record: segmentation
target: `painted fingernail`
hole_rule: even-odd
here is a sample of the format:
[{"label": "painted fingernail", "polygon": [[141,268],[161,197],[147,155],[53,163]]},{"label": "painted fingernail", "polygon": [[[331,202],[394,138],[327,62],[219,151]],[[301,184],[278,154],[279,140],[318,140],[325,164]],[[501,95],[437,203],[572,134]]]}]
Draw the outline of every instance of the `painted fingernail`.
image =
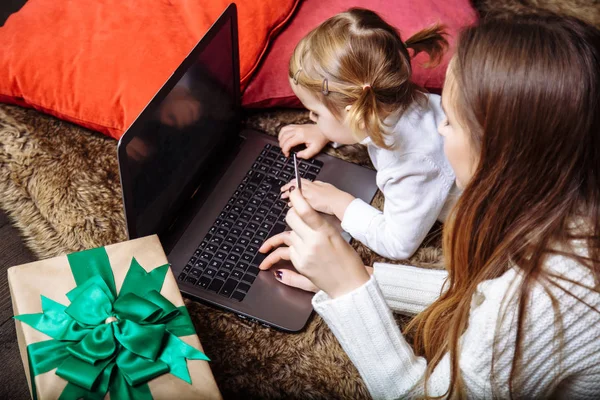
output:
[{"label": "painted fingernail", "polygon": [[291,186],[289,189],[289,192],[293,192],[291,191],[295,190],[295,186]]},{"label": "painted fingernail", "polygon": [[276,270],[274,274],[276,278],[277,279],[281,281],[282,279],[283,272],[280,270]]}]

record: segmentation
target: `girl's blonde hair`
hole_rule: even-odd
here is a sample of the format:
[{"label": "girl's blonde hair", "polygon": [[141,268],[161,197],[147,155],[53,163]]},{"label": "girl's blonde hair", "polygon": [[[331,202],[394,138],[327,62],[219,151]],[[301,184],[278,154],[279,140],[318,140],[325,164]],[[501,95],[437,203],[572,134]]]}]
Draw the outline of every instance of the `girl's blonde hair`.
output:
[{"label": "girl's blonde hair", "polygon": [[408,49],[413,49],[413,56],[421,52],[426,52],[430,59],[428,66],[438,65],[448,45],[443,27],[436,25],[417,32],[403,43],[399,32],[373,11],[357,8],[353,8],[326,20],[298,43],[290,60],[289,75],[293,82],[313,92],[335,116],[341,119],[343,110],[350,104],[350,110],[347,116],[351,128],[354,133],[365,131],[377,146],[388,148],[392,146],[385,141],[386,127],[384,121],[392,113],[397,111],[401,114],[415,101],[425,101],[424,90],[411,81],[412,68]]}]

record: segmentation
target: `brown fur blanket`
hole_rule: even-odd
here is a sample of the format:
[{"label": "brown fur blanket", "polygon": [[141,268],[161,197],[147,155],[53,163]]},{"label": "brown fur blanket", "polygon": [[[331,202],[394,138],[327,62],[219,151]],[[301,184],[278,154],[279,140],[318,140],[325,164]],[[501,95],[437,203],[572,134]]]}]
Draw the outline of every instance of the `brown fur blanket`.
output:
[{"label": "brown fur blanket", "polygon": [[[0,104],[0,206],[5,210],[26,239],[28,245],[40,259],[126,240],[126,236],[116,155],[116,141],[31,110]],[[229,398],[366,398],[367,393],[361,379],[330,331],[318,316],[311,319],[306,330],[298,334],[287,334],[243,322],[231,314],[188,300],[187,305],[206,352],[212,360],[211,366],[223,394]],[[305,111],[284,111],[255,114],[247,119],[247,125],[275,134],[281,125],[307,120]],[[439,230],[437,226],[430,239],[418,252],[412,262],[424,266],[433,265],[438,261],[441,251],[437,241]],[[364,148],[351,147],[340,151],[329,149],[331,153],[353,162],[368,164]],[[371,263],[377,258],[361,244],[355,244],[365,263]],[[375,198],[375,204],[382,204],[381,195]]]}]

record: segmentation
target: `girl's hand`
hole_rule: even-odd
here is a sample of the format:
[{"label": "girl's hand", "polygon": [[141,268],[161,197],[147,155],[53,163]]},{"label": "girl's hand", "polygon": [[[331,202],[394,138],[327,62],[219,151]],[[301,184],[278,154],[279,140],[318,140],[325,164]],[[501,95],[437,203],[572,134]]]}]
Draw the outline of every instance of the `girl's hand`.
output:
[{"label": "girl's hand", "polygon": [[[345,212],[348,206],[355,198],[350,194],[340,190],[330,184],[319,181],[312,182],[303,178],[301,181],[301,191],[303,196],[314,210],[328,214],[335,215],[338,219],[342,220]],[[282,193],[281,198],[285,199],[289,198],[289,190],[293,185],[296,189],[298,186],[295,178],[281,188]]]},{"label": "girl's hand", "polygon": [[279,137],[279,145],[281,148],[283,153],[286,157],[290,157],[290,149],[295,146],[304,144],[307,148],[297,153],[297,156],[304,159],[310,159],[316,155],[330,142],[321,132],[315,124],[294,125],[287,125],[280,130]]},{"label": "girl's hand", "polygon": [[[300,274],[306,277],[315,287],[324,291],[332,298],[338,297],[363,285],[369,279],[369,275],[359,256],[346,241],[342,238],[341,234],[311,207],[297,189],[290,193],[290,199],[293,206],[287,214],[286,221],[293,231],[282,233],[271,238],[262,245],[259,251],[265,253],[273,248],[284,244],[289,247],[280,247],[266,257],[258,268],[267,269],[280,260],[290,260]],[[292,272],[283,270],[281,281],[284,275]]]}]

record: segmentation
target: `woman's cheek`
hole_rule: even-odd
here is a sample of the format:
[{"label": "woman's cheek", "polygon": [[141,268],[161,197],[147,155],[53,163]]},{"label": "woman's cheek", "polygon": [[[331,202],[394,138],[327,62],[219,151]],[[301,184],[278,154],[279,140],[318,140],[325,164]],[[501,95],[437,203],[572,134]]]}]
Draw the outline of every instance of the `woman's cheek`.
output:
[{"label": "woman's cheek", "polygon": [[444,121],[443,123],[439,125],[437,130],[438,132],[442,137],[446,137],[447,135],[447,129],[448,129]]},{"label": "woman's cheek", "polygon": [[455,143],[451,139],[450,141],[448,136],[445,136],[444,145],[444,151],[447,158],[455,172],[455,173],[459,172],[460,168],[460,158],[461,160],[460,154],[456,154],[458,153]]}]

